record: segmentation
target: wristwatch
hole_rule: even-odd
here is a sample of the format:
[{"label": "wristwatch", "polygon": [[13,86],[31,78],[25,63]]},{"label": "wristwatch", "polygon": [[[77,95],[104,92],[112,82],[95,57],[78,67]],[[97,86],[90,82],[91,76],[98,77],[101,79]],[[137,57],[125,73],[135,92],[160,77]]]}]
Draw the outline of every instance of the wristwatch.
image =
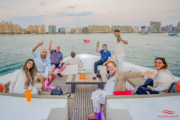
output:
[{"label": "wristwatch", "polygon": [[52,74],[48,74],[51,75],[52,77]]}]

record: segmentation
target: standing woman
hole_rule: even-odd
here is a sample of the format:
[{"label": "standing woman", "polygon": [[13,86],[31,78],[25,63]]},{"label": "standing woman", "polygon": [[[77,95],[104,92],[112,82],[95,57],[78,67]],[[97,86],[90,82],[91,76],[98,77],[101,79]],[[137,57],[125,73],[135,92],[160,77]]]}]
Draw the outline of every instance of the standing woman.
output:
[{"label": "standing woman", "polygon": [[25,63],[23,67],[21,68],[23,69],[16,70],[11,80],[9,88],[9,93],[23,94],[25,91],[26,90],[31,90],[31,94],[37,94],[37,91],[35,86],[35,82],[37,75],[38,71],[36,66],[34,60],[30,59],[28,59]]},{"label": "standing woman", "polygon": [[156,58],[154,61],[154,65],[157,71],[156,75],[155,75],[154,79],[146,79],[148,80],[144,83],[145,84],[139,87],[138,88],[136,92],[136,94],[140,94],[138,95],[145,94],[158,94],[165,91],[167,89],[169,89],[170,85],[174,82],[175,82],[174,78],[172,74],[168,69],[168,65],[166,61],[165,62],[165,58]]},{"label": "standing woman", "polygon": [[150,76],[154,75],[154,72],[149,70],[145,72],[128,72],[117,70],[116,69],[116,65],[114,61],[108,61],[107,64],[107,69],[109,72],[109,76],[106,78],[108,79],[105,85],[105,86],[104,90],[98,90],[93,92],[91,98],[93,102],[93,109],[94,113],[90,115],[87,115],[88,119],[97,119],[99,118],[98,113],[100,113],[100,106],[101,104],[105,104],[105,96],[108,95],[113,95],[113,91],[126,91],[126,80],[130,78],[133,78],[146,76],[150,77]]}]

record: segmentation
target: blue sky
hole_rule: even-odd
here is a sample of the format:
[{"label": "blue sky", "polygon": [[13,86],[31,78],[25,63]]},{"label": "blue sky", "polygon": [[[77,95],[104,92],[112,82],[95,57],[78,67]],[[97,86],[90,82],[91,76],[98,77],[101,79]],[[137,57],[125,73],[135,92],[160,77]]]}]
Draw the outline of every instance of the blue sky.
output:
[{"label": "blue sky", "polygon": [[14,23],[18,24],[25,29],[29,25],[36,25],[45,24],[47,29],[47,25],[56,25],[58,29],[58,27],[75,27],[79,26],[81,27],[89,25],[129,25],[133,26],[140,25],[147,25],[148,27],[150,21],[161,21],[163,27],[167,24],[173,24],[175,27],[180,20],[180,0],[0,0],[0,21],[7,21],[5,22],[11,21]]}]

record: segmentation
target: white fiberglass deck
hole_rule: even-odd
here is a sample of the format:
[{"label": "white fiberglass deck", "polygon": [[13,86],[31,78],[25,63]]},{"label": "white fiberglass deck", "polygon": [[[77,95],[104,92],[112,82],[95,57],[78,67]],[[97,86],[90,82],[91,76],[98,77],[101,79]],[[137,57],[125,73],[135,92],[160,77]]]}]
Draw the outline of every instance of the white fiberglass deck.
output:
[{"label": "white fiberglass deck", "polygon": [[0,95],[0,119],[3,120],[52,120],[52,118],[67,120],[68,120],[68,110],[67,99],[53,99],[31,98],[31,102],[27,102],[25,97],[21,97],[7,96]]},{"label": "white fiberglass deck", "polygon": [[[75,56],[78,57],[82,60],[83,64],[83,68],[82,69],[91,71],[92,73],[93,71],[94,66],[94,62],[95,62],[100,59],[100,56],[93,55],[89,54],[79,54]],[[126,71],[132,71],[136,72],[140,71],[142,72],[146,71],[150,69],[151,70],[156,71],[156,70],[144,67],[130,63],[126,62],[124,62],[123,66],[123,70]],[[10,81],[13,74],[14,73],[10,73],[3,76],[0,76],[0,83],[3,83],[4,84]],[[70,56],[65,58],[64,57],[64,62],[70,58]],[[179,77],[174,76],[174,77],[176,81],[180,79]]]}]

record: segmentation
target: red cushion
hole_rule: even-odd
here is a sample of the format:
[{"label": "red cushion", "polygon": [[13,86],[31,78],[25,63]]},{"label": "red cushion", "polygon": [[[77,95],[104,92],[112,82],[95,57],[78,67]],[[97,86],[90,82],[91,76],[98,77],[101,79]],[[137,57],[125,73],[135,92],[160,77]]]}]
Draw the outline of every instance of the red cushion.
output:
[{"label": "red cushion", "polygon": [[113,94],[116,95],[132,95],[132,94],[131,90],[127,90],[129,91],[113,91]]}]

